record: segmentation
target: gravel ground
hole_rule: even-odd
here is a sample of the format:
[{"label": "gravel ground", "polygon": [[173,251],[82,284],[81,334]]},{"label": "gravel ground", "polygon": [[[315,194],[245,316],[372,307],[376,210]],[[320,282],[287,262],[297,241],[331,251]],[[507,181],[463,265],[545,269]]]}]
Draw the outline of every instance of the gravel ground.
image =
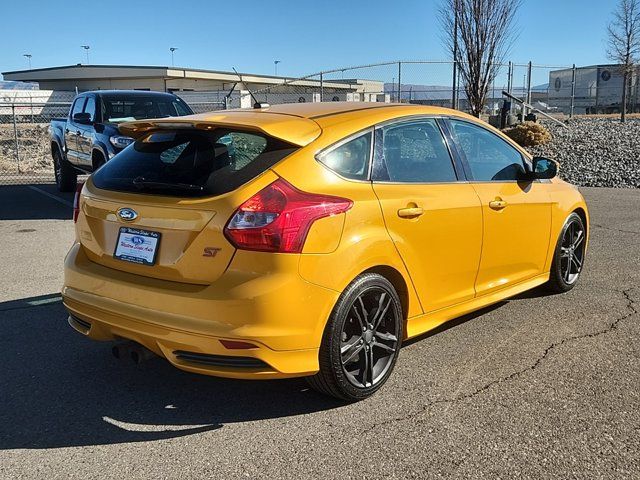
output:
[{"label": "gravel ground", "polygon": [[634,118],[622,124],[617,117],[601,118],[581,118],[569,120],[569,129],[549,121],[542,122],[552,133],[552,141],[545,145],[528,149],[534,155],[544,156],[557,160],[560,164],[560,177],[578,186],[596,186],[620,188],[625,187],[640,188],[640,119]]},{"label": "gravel ground", "polygon": [[[640,188],[640,118],[629,119],[626,124],[621,124],[617,117],[599,118],[579,117],[569,121],[569,130],[549,121],[542,121],[552,133],[552,141],[545,145],[528,149],[532,154],[550,157],[561,163],[560,176],[564,179],[579,186],[598,186],[620,188],[625,187]],[[4,177],[24,176],[27,181],[29,176],[46,175],[53,178],[52,164],[50,158],[48,124],[19,124],[20,172],[17,167],[12,124],[0,124],[0,180]]]},{"label": "gravel ground", "polygon": [[[371,399],[348,406],[310,391],[302,380],[250,382],[219,379],[180,372],[159,357],[139,366],[112,358],[109,343],[92,342],[70,329],[58,294],[62,281],[62,260],[74,236],[70,207],[28,187],[4,187],[0,189],[0,234],[8,247],[0,251],[0,365],[0,479],[243,478],[341,478],[631,479],[640,479],[640,277],[640,190],[631,189],[582,189],[591,209],[592,229],[585,271],[575,289],[564,295],[544,295],[539,289],[457,320],[435,334],[406,344],[390,382]],[[53,186],[41,186],[47,193],[57,195]],[[69,205],[71,193],[61,199]]]},{"label": "gravel ground", "polygon": [[53,179],[53,169],[49,144],[48,124],[24,124],[18,124],[19,165],[15,157],[15,142],[13,124],[0,124],[0,176],[21,174],[27,177],[32,174],[49,174]]}]

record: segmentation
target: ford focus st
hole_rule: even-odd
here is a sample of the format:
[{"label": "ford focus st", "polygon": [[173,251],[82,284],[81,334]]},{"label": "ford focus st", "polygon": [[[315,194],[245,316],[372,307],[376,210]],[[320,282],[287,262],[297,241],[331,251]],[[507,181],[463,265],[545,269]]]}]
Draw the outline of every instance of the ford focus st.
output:
[{"label": "ford focus st", "polygon": [[63,298],[72,328],[95,340],[118,340],[113,353],[140,359],[153,352],[183,370],[222,377],[264,379],[306,376],[316,390],[347,400],[363,399],[378,390],[391,375],[403,341],[433,329],[446,321],[540,285],[561,293],[575,286],[584,264],[589,223],[586,204],[577,189],[557,178],[555,161],[531,156],[491,126],[457,111],[413,105],[339,102],[286,105],[126,123],[120,131],[136,141],[95,172],[77,194],[75,207],[76,239],[66,259]]}]

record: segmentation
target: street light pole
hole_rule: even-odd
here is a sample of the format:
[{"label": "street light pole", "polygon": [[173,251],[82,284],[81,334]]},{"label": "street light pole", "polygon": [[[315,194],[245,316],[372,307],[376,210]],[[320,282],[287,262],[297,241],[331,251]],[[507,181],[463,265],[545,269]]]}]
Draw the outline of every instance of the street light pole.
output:
[{"label": "street light pole", "polygon": [[90,46],[88,45],[81,45],[81,49],[82,47],[85,51],[86,55],[87,65],[89,64],[89,52]]},{"label": "street light pole", "polygon": [[274,64],[275,76],[279,75],[278,74],[278,64],[282,62],[279,60],[274,60]]},{"label": "street light pole", "polygon": [[179,48],[175,47],[170,47],[169,49],[171,53],[171,62],[172,68],[174,65],[174,52]]},{"label": "street light pole", "polygon": [[30,70],[32,68],[32,64],[31,60],[32,56],[31,54],[24,54],[22,55],[28,59],[29,67]]}]

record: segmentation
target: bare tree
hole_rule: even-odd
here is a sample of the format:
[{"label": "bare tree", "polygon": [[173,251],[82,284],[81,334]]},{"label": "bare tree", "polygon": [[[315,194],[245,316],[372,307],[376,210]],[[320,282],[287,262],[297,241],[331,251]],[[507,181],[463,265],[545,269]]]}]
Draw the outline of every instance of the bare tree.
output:
[{"label": "bare tree", "polygon": [[614,61],[620,65],[620,69],[623,76],[623,84],[621,104],[621,122],[625,121],[626,117],[627,103],[627,95],[630,81],[633,77],[637,58],[640,53],[640,0],[620,0],[613,14],[613,19],[607,29],[608,36],[607,43],[607,55]]},{"label": "bare tree", "polygon": [[439,18],[442,29],[442,36],[461,74],[471,113],[476,116],[480,115],[487,98],[490,86],[493,82],[515,36],[515,15],[521,4],[521,0],[442,0],[439,10]]}]

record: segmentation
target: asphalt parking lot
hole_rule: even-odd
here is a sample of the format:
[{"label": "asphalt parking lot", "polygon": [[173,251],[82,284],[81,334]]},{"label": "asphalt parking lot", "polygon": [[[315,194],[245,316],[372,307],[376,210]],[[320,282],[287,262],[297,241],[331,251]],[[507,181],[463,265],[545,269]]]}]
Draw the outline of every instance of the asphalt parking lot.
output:
[{"label": "asphalt parking lot", "polygon": [[583,189],[592,214],[591,244],[581,283],[569,294],[549,296],[539,289],[449,324],[437,332],[405,345],[394,374],[383,390],[369,400],[348,406],[310,391],[303,380],[256,382],[217,379],[180,372],[158,358],[139,366],[112,358],[109,344],[91,342],[70,329],[58,294],[62,281],[62,261],[73,237],[69,196],[59,196],[52,186],[0,187],[0,447],[0,478],[315,478],[640,478],[640,190]]}]

